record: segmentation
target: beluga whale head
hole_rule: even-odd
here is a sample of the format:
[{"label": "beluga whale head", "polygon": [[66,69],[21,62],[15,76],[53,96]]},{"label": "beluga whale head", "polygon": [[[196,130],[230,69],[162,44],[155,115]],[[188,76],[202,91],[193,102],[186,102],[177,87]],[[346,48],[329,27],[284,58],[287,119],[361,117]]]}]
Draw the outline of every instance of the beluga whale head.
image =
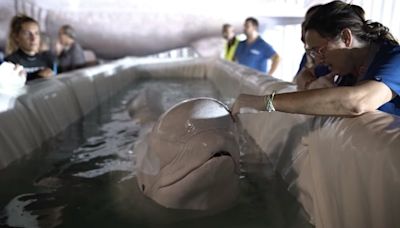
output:
[{"label": "beluga whale head", "polygon": [[140,138],[134,148],[137,159],[137,175],[139,188],[145,195],[164,207],[178,209],[203,210],[214,210],[223,209],[233,205],[239,193],[239,148],[236,127],[228,109],[224,104],[215,99],[209,98],[194,98],[178,103],[162,114],[149,131]]}]

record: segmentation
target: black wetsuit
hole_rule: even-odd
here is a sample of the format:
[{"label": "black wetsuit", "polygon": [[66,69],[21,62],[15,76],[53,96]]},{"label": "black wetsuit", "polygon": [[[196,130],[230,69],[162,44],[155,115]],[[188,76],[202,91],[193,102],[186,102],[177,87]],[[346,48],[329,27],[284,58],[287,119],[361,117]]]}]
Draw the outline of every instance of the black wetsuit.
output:
[{"label": "black wetsuit", "polygon": [[25,71],[27,72],[27,81],[33,80],[35,79],[42,78],[38,75],[39,71],[40,71],[46,68],[53,69],[54,60],[50,54],[46,52],[40,53],[33,56],[28,55],[20,49],[5,58],[5,61],[9,61],[15,64],[18,64],[23,66]]}]

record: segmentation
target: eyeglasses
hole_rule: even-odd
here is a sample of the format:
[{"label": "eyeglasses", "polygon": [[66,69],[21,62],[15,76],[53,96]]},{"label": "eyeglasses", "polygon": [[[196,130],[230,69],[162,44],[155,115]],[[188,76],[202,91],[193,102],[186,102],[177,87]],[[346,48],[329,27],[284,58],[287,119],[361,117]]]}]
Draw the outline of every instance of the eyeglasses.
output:
[{"label": "eyeglasses", "polygon": [[327,44],[321,47],[307,48],[306,47],[306,52],[312,59],[316,59],[317,56],[321,56],[325,52],[327,48]]}]

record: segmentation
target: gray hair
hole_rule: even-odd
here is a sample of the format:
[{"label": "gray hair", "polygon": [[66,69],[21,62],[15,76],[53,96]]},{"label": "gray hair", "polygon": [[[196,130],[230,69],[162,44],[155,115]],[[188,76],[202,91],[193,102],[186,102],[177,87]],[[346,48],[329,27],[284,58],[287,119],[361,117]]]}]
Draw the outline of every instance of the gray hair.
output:
[{"label": "gray hair", "polygon": [[73,30],[72,26],[68,25],[63,25],[61,28],[62,33],[73,39],[76,39],[76,33],[74,29]]}]

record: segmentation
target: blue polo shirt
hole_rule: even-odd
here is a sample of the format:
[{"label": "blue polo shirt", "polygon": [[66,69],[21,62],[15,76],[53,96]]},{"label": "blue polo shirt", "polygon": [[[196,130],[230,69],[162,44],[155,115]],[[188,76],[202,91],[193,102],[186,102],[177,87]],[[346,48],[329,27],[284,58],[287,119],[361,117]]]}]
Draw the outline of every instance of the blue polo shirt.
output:
[{"label": "blue polo shirt", "polygon": [[241,64],[260,71],[266,73],[268,72],[267,65],[267,60],[276,54],[275,50],[259,36],[252,44],[248,44],[246,40],[240,42],[236,50],[235,55],[235,60]]},{"label": "blue polo shirt", "polygon": [[379,107],[379,110],[396,115],[400,115],[400,56],[400,46],[392,44],[385,42],[381,43],[378,51],[375,56],[362,80],[373,80],[378,81],[383,83],[391,89],[397,96],[390,101]]}]

